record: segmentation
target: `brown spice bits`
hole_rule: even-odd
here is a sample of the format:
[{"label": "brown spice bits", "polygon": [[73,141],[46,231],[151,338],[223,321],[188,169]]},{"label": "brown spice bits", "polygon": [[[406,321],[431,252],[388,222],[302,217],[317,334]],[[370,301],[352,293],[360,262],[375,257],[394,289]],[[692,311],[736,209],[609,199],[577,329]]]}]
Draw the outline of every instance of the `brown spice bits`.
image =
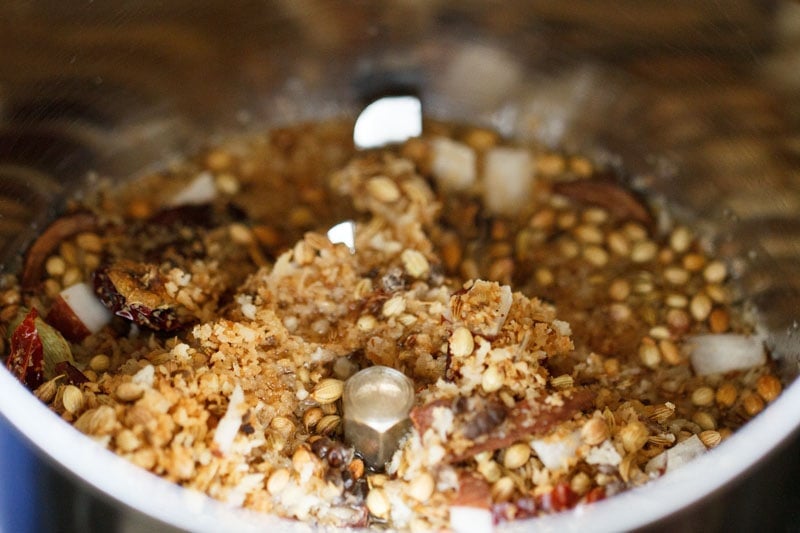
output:
[{"label": "brown spice bits", "polygon": [[[406,248],[415,249],[432,265],[439,262],[432,252],[432,245],[426,231],[432,228],[437,219],[441,206],[427,182],[417,173],[412,162],[388,153],[370,155],[356,159],[331,177],[331,186],[338,193],[347,197],[357,211],[370,213],[373,217],[368,223],[358,228],[356,246],[363,265],[369,267],[384,263],[388,259],[394,261]],[[402,262],[398,260],[398,265],[403,266]]]},{"label": "brown spice bits", "polygon": [[502,286],[494,282],[477,280],[473,282],[468,282],[463,293],[458,293],[451,297],[450,306],[453,321],[457,323],[463,323],[472,333],[490,338],[499,334],[511,307],[512,301],[512,292],[510,287],[506,285]]},{"label": "brown spice bits", "polygon": [[537,299],[530,299],[518,293],[512,294],[509,287],[481,280],[466,284],[468,288],[453,295],[450,300],[450,313],[455,327],[450,339],[448,377],[454,380],[463,395],[475,390],[490,394],[502,391],[516,398],[533,397],[547,384],[547,370],[540,366],[540,361],[552,355],[567,353],[574,347],[569,337],[569,325],[555,319],[554,310]]},{"label": "brown spice bits", "polygon": [[138,325],[161,331],[172,331],[189,325],[194,319],[187,310],[170,296],[167,290],[165,277],[154,264],[140,263],[128,260],[120,260],[97,270],[93,275],[93,282],[96,292],[102,303],[118,316],[134,322]]},{"label": "brown spice bits", "polygon": [[338,355],[344,355],[358,348],[354,330],[345,319],[352,316],[360,304],[354,289],[361,279],[355,259],[345,246],[335,246],[328,242],[324,246],[315,234],[310,234],[293,248],[280,256],[272,269],[265,267],[259,270],[240,291],[241,311],[245,319],[256,319],[261,309],[268,309],[279,313],[285,327],[290,334],[300,337],[306,341],[321,343]]},{"label": "brown spice bits", "polygon": [[440,209],[440,205],[431,189],[422,177],[417,174],[414,164],[410,161],[387,152],[372,154],[356,159],[331,177],[331,186],[340,194],[352,199],[354,207],[358,210],[400,223],[404,221],[418,223],[427,226],[434,221]]},{"label": "brown spice bits", "polygon": [[452,506],[456,506],[473,507],[483,509],[489,509],[491,504],[492,499],[488,483],[482,478],[475,474],[462,471],[459,473],[458,482],[458,491],[452,502]]},{"label": "brown spice bits", "polygon": [[[416,431],[422,435],[437,424],[437,419],[451,420],[450,427],[446,428],[447,439],[443,444],[448,451],[445,462],[458,463],[483,452],[503,449],[520,440],[535,436],[544,436],[557,427],[560,423],[570,419],[577,413],[592,406],[594,395],[588,390],[575,390],[569,393],[537,402],[525,400],[510,408],[497,398],[485,398],[480,396],[460,397],[450,403],[440,400],[412,410],[411,419]],[[438,409],[447,409],[451,414],[434,413]]]}]

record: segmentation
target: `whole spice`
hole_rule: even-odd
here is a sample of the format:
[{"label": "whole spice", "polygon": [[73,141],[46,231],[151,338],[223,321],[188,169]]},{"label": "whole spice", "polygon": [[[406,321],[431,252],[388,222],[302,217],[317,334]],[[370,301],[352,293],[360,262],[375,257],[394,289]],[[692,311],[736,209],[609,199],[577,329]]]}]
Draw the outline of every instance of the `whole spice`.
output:
[{"label": "whole spice", "polygon": [[605,420],[601,417],[595,416],[585,423],[581,430],[581,436],[586,443],[592,446],[600,444],[610,436],[609,430]]},{"label": "whole spice", "polygon": [[431,474],[427,473],[424,473],[412,479],[408,486],[407,492],[411,498],[419,502],[426,502],[431,496],[435,488],[435,480]]},{"label": "whole spice", "polygon": [[339,428],[341,421],[341,416],[334,414],[333,414],[323,416],[317,423],[316,426],[316,432],[323,435],[328,435],[336,432]]},{"label": "whole spice", "polygon": [[742,404],[746,414],[752,417],[760,413],[764,408],[764,400],[756,393],[749,392],[744,394],[742,400]]},{"label": "whole spice", "polygon": [[84,403],[83,395],[80,389],[73,385],[66,385],[63,391],[62,400],[63,406],[70,414],[77,414],[82,410]]},{"label": "whole spice", "polygon": [[45,382],[34,390],[34,394],[38,399],[44,403],[50,403],[55,397],[58,386],[58,382],[61,378],[61,376],[56,376],[56,377]]},{"label": "whole spice", "polygon": [[759,377],[756,383],[756,389],[759,395],[767,402],[772,402],[781,394],[782,386],[779,379],[772,375],[767,374]]},{"label": "whole spice", "polygon": [[715,399],[715,391],[710,387],[704,386],[694,390],[691,395],[691,399],[693,404],[697,406],[703,407],[711,405]]},{"label": "whole spice", "polygon": [[632,421],[620,429],[620,437],[625,450],[631,452],[635,452],[642,448],[647,441],[649,434],[649,432],[642,422]]},{"label": "whole spice", "polygon": [[344,381],[334,378],[326,378],[317,383],[312,391],[311,396],[315,401],[321,404],[330,404],[341,398],[344,388]]},{"label": "whole spice", "polygon": [[716,392],[715,399],[718,404],[723,407],[729,407],[733,405],[737,399],[738,393],[736,386],[729,382],[725,382],[719,386]]},{"label": "whole spice", "polygon": [[491,493],[493,501],[498,502],[504,502],[511,499],[515,491],[515,484],[513,479],[508,476],[504,476],[493,483],[491,489]]},{"label": "whole spice", "polygon": [[[108,190],[89,206],[103,224],[79,231],[58,231],[38,245],[38,275],[23,291],[10,275],[0,296],[0,319],[11,336],[10,364],[24,381],[41,343],[41,384],[34,393],[80,430],[137,464],[194,489],[326,528],[376,526],[397,530],[449,530],[453,507],[470,506],[482,516],[504,521],[572,508],[640,484],[663,471],[646,466],[662,453],[701,453],[722,441],[746,418],[757,414],[783,391],[760,342],[751,339],[754,368],[714,374],[698,367],[698,343],[743,339],[754,328],[731,289],[732,275],[706,243],[659,205],[652,206],[608,170],[581,155],[507,144],[496,132],[431,123],[426,134],[401,146],[353,153],[350,127],[310,124],[219,147],[165,173],[157,172],[123,191]],[[344,382],[375,364],[404,373],[417,401],[408,424],[392,426],[400,449],[367,469],[368,443],[346,441]],[[112,322],[66,337],[56,312],[61,292],[74,281],[118,315]],[[12,340],[30,308],[49,309],[45,321],[35,318],[27,342]],[[333,245],[325,231],[345,220],[352,231],[353,245]],[[181,204],[188,188],[205,183],[204,205]]]},{"label": "whole spice", "polygon": [[314,427],[315,428],[318,422],[325,416],[321,408],[317,407],[307,409],[303,415],[303,423],[307,431],[311,431]]},{"label": "whole spice", "polygon": [[506,449],[503,455],[503,466],[508,469],[512,470],[520,467],[526,464],[530,458],[531,452],[530,446],[526,443],[517,443]]},{"label": "whole spice", "polygon": [[14,330],[11,337],[10,352],[6,361],[6,365],[11,373],[31,390],[35,389],[44,382],[44,348],[36,327],[37,311],[32,309]]},{"label": "whole spice", "polygon": [[131,382],[123,382],[115,389],[115,396],[122,402],[133,402],[142,397],[144,390],[139,384]]},{"label": "whole spice", "polygon": [[467,328],[462,326],[457,328],[453,333],[450,340],[450,352],[453,357],[465,357],[471,354],[474,348],[474,342],[472,333]]},{"label": "whole spice", "polygon": [[716,431],[712,430],[707,430],[700,433],[699,436],[700,439],[707,448],[711,448],[716,447],[720,443],[722,439],[720,433]]}]

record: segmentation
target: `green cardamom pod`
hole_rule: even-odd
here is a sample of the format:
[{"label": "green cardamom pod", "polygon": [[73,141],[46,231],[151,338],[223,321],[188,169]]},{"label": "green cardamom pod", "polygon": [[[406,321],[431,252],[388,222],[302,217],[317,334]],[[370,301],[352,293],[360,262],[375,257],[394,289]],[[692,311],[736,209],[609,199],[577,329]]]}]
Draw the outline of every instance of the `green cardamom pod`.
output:
[{"label": "green cardamom pod", "polygon": [[47,381],[59,375],[56,369],[57,364],[65,361],[75,365],[69,344],[63,336],[56,329],[49,325],[38,316],[35,321],[36,329],[43,346],[43,367],[44,377]]}]

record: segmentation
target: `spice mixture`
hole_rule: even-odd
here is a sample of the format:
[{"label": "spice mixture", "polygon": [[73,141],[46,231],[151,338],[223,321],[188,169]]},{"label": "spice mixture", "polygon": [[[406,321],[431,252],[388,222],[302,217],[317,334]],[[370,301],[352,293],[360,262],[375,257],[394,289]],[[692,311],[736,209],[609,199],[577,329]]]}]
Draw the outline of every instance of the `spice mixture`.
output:
[{"label": "spice mixture", "polygon": [[[580,157],[506,142],[489,130],[429,123],[424,136],[390,148],[356,153],[348,122],[296,126],[225,143],[194,158],[121,189],[107,187],[54,222],[29,249],[20,277],[6,276],[0,298],[7,366],[64,420],[114,452],[164,478],[236,505],[325,525],[460,530],[466,519],[490,524],[583,506],[648,482],[723,441],[782,392],[763,347],[729,287],[729,271],[693,233],[622,185],[613,172]],[[399,369],[414,381],[416,392],[410,430],[384,470],[372,470],[342,437],[341,395],[346,378],[374,363]],[[328,228],[344,220],[356,221],[354,249],[326,238]]]}]

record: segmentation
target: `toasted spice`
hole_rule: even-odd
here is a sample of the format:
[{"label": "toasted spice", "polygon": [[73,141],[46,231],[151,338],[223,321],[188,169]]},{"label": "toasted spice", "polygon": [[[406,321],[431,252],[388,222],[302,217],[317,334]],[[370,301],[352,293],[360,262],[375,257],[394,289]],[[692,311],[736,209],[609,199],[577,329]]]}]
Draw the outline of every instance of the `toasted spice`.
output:
[{"label": "toasted spice", "polygon": [[610,436],[610,432],[606,422],[602,417],[594,416],[583,425],[581,430],[581,434],[584,441],[591,446],[595,446],[600,444],[606,440]]},{"label": "toasted spice", "polygon": [[707,448],[714,448],[721,442],[722,438],[719,432],[712,430],[705,430],[700,433],[699,436],[700,439]]},{"label": "toasted spice", "polygon": [[526,464],[530,458],[531,452],[530,446],[526,443],[518,443],[509,447],[504,451],[503,458],[503,466],[508,469],[512,470],[520,467]]},{"label": "toasted spice", "polygon": [[326,378],[316,384],[310,396],[317,402],[321,404],[330,404],[341,398],[344,388],[344,382],[341,380],[333,378]]},{"label": "toasted spice", "polygon": [[779,396],[782,390],[782,386],[780,380],[776,377],[769,374],[761,375],[756,382],[756,390],[763,400],[767,402],[772,402]]},{"label": "toasted spice", "polygon": [[707,386],[703,386],[696,389],[692,392],[691,396],[691,400],[694,405],[701,407],[709,406],[715,399],[715,393],[712,388]]},{"label": "toasted spice", "polygon": [[142,397],[144,390],[140,385],[130,382],[123,382],[115,389],[115,397],[122,402],[133,402]]},{"label": "toasted spice", "polygon": [[[429,122],[425,135],[394,147],[356,153],[348,122],[307,124],[232,140],[123,188],[104,187],[46,229],[28,252],[20,278],[5,274],[0,292],[0,320],[11,335],[7,365],[60,416],[109,449],[164,478],[230,503],[327,527],[379,526],[400,530],[449,530],[452,506],[478,506],[500,520],[531,517],[588,504],[649,481],[646,465],[652,458],[695,435],[711,449],[780,395],[783,386],[770,365],[722,376],[693,373],[690,338],[696,334],[750,333],[754,328],[734,291],[729,258],[718,257],[694,227],[630,188],[615,172],[582,156],[508,142],[491,130]],[[346,378],[376,363],[398,369],[414,381],[415,401],[396,452],[381,472],[368,471],[357,450],[344,441],[341,399]],[[18,322],[31,309],[52,310],[63,288],[85,282],[115,317],[98,330],[37,335],[35,317]],[[206,204],[188,205],[173,200],[198,178],[214,190]],[[487,163],[506,162],[519,194],[486,180]],[[355,245],[331,243],[327,229],[345,220],[354,221]],[[47,357],[47,346],[56,347],[57,357]]]},{"label": "toasted spice", "polygon": [[729,382],[723,382],[718,388],[715,395],[715,399],[718,404],[723,407],[732,407],[736,401],[738,394],[736,386]]}]

